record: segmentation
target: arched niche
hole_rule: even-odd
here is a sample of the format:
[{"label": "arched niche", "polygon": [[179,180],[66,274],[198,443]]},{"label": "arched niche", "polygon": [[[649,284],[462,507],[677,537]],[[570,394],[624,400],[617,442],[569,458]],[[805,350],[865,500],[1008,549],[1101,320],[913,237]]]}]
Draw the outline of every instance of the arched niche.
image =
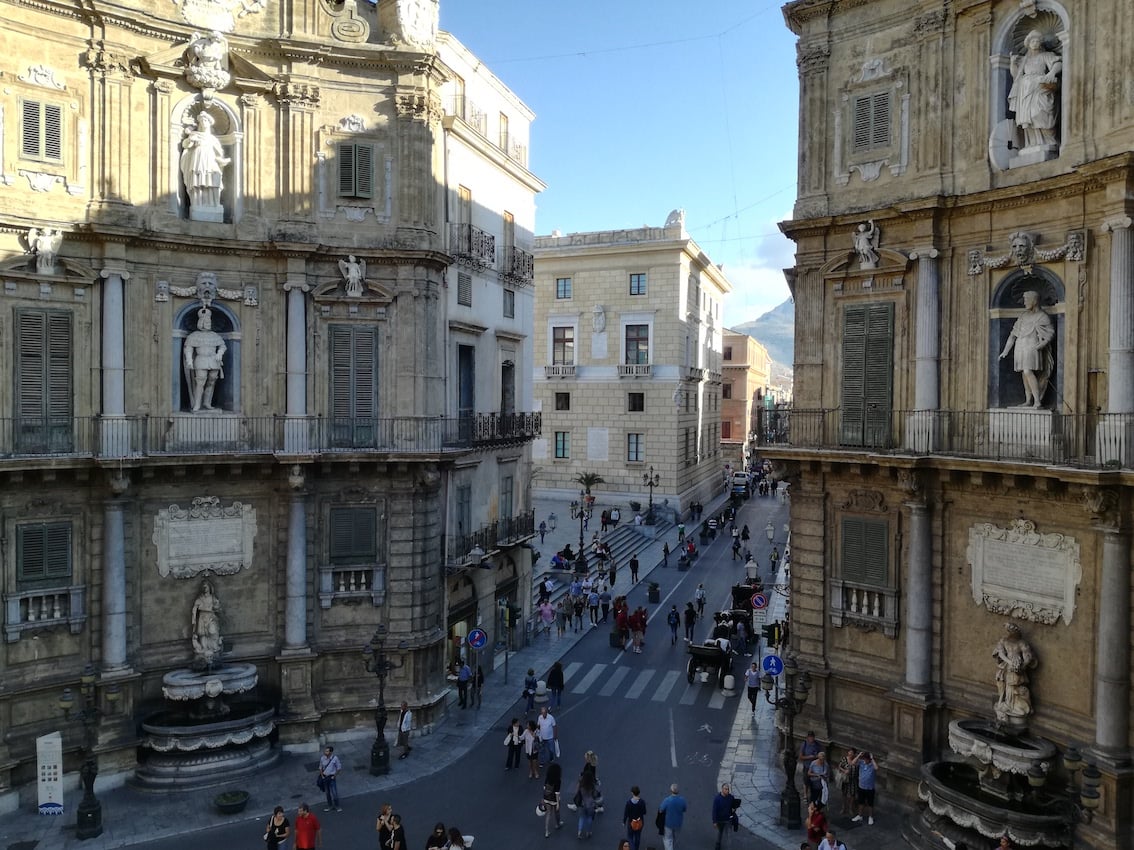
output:
[{"label": "arched niche", "polygon": [[1015,322],[1024,312],[1023,302],[1024,292],[1033,291],[1038,293],[1039,308],[1049,315],[1055,328],[1055,336],[1049,347],[1054,360],[1052,376],[1041,400],[1043,409],[1058,410],[1062,407],[1064,372],[1064,351],[1066,335],[1065,310],[1065,289],[1061,280],[1048,270],[1040,267],[1023,267],[1006,275],[993,292],[990,304],[989,351],[989,408],[1019,407],[1026,400],[1021,374],[1015,371],[1012,354],[1000,359]]},{"label": "arched niche", "polygon": [[204,101],[195,95],[186,98],[177,103],[171,112],[169,136],[169,192],[171,200],[171,211],[180,218],[190,218],[190,205],[181,169],[182,144],[187,132],[195,128],[198,114],[206,111],[214,121],[213,131],[219,139],[231,161],[223,170],[223,187],[220,198],[224,213],[223,222],[234,223],[241,219],[243,204],[243,185],[244,137],[242,121],[236,110],[222,99],[216,98]]},{"label": "arched niche", "polygon": [[[217,383],[213,402],[216,412],[231,413],[239,412],[241,408],[240,382],[241,368],[241,336],[239,320],[229,309],[214,301],[210,305],[212,324],[212,330],[222,337],[227,347],[223,360],[223,377]],[[197,329],[198,312],[202,307],[202,302],[194,301],[181,309],[175,316],[172,341],[171,411],[191,414],[191,402],[189,378],[184,362],[184,346],[186,338]]]}]

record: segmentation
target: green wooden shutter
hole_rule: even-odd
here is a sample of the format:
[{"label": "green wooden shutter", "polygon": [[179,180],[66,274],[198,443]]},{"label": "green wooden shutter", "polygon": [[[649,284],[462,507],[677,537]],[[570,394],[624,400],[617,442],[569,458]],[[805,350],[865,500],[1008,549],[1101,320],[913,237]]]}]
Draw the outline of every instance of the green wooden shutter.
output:
[{"label": "green wooden shutter", "polygon": [[16,314],[16,412],[19,447],[22,451],[62,452],[71,451],[73,405],[72,318],[69,313],[57,311],[21,310]]},{"label": "green wooden shutter", "polygon": [[333,439],[336,445],[359,446],[372,444],[376,432],[378,395],[377,330],[369,327],[331,326],[329,330],[330,390],[329,409],[332,420]]},{"label": "green wooden shutter", "polygon": [[889,443],[892,398],[893,346],[893,302],[849,306],[845,307],[843,327],[840,443],[845,445],[884,446]]},{"label": "green wooden shutter", "polygon": [[330,559],[333,564],[350,564],[373,563],[377,560],[377,527],[375,509],[367,507],[335,507],[330,510]]},{"label": "green wooden shutter", "polygon": [[840,405],[840,444],[851,445],[861,445],[865,405],[865,391],[866,305],[847,305],[844,311],[842,348],[842,381]]},{"label": "green wooden shutter", "polygon": [[374,328],[357,327],[353,329],[354,377],[354,410],[353,415],[357,417],[372,418],[377,416],[377,335]]},{"label": "green wooden shutter", "polygon": [[869,149],[871,136],[870,128],[871,114],[871,97],[857,97],[854,102],[854,113],[852,150],[856,152]]},{"label": "green wooden shutter", "polygon": [[876,149],[890,147],[890,94],[886,92],[875,95],[871,98],[872,113],[871,118],[871,147]]},{"label": "green wooden shutter", "polygon": [[370,145],[355,144],[354,148],[355,152],[355,177],[354,196],[360,198],[371,198],[373,194],[373,162],[374,150]]},{"label": "green wooden shutter", "polygon": [[58,583],[69,579],[72,573],[71,556],[71,526],[69,522],[26,524],[17,526],[17,547],[18,581],[33,583]]},{"label": "green wooden shutter", "polygon": [[885,586],[889,585],[888,552],[888,522],[855,517],[844,517],[842,521],[840,573],[841,580],[854,584]]}]

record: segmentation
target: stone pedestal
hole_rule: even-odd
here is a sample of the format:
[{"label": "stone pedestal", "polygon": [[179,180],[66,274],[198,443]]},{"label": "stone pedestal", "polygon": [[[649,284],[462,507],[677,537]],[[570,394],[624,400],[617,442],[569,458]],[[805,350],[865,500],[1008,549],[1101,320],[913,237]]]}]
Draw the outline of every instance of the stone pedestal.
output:
[{"label": "stone pedestal", "polygon": [[305,649],[299,652],[285,652],[276,658],[280,668],[281,702],[277,724],[280,746],[286,752],[319,752],[318,740],[320,715],[313,701],[312,670],[316,655]]},{"label": "stone pedestal", "polygon": [[191,205],[189,216],[190,220],[197,221],[223,223],[224,219],[224,207],[221,205]]},{"label": "stone pedestal", "polygon": [[196,413],[172,416],[165,442],[164,450],[184,452],[196,449],[210,453],[228,448],[239,450],[247,447],[248,440],[245,433],[243,416],[218,411],[204,411]]},{"label": "stone pedestal", "polygon": [[1065,456],[1061,435],[1055,433],[1055,417],[1050,410],[1022,407],[1014,408],[993,409],[988,411],[988,447],[993,457],[1007,459],[1018,459],[1032,461],[1060,462]]}]

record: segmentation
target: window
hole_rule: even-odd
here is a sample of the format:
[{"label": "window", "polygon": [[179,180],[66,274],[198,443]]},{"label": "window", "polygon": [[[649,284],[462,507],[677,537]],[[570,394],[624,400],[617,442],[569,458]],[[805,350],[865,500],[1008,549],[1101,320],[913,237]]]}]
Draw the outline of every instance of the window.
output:
[{"label": "window", "polygon": [[471,224],[472,208],[472,190],[464,186],[458,186],[457,213],[457,220],[458,224],[465,225]]},{"label": "window", "polygon": [[459,305],[468,306],[472,307],[472,279],[470,274],[458,272],[457,300]]},{"label": "window", "polygon": [[625,340],[626,344],[625,361],[626,365],[640,365],[649,363],[649,326],[642,324],[626,325],[625,332]]},{"label": "window", "polygon": [[26,100],[21,102],[21,113],[22,119],[20,156],[26,159],[58,163],[62,163],[62,141],[63,109],[60,105],[42,103],[37,101]]},{"label": "window", "polygon": [[840,439],[844,445],[867,446],[883,446],[888,442],[890,433],[892,367],[893,351],[893,302],[846,305],[843,319],[842,368]]},{"label": "window", "polygon": [[335,601],[347,602],[367,600],[374,606],[382,605],[385,597],[385,565],[379,562],[381,532],[379,528],[378,509],[373,505],[334,505],[329,508],[327,516],[328,536],[328,563],[319,565],[319,603],[321,608],[329,609]]},{"label": "window", "polygon": [[499,511],[499,517],[506,522],[514,516],[514,476],[510,475],[503,475],[500,480]]},{"label": "window", "polygon": [[67,452],[72,448],[72,419],[73,411],[72,318],[69,312],[46,310],[16,310],[16,397],[15,404],[17,439],[20,450],[26,452]]},{"label": "window", "polygon": [[555,431],[555,458],[560,459],[568,459],[570,456],[570,433],[566,431]]},{"label": "window", "polygon": [[555,392],[555,411],[570,411],[570,392]]},{"label": "window", "polygon": [[463,484],[456,487],[455,506],[455,518],[459,534],[467,534],[471,532],[471,515],[472,487],[468,484]]},{"label": "window", "polygon": [[629,275],[629,295],[646,295],[646,289],[647,277],[645,273],[635,273]]},{"label": "window", "polygon": [[729,421],[721,421],[721,437],[723,440],[727,440],[731,439],[732,423]]},{"label": "window", "polygon": [[574,327],[553,327],[552,365],[574,365]]},{"label": "window", "polygon": [[629,412],[644,412],[645,407],[644,400],[644,392],[632,392],[628,394],[628,403],[627,408]]},{"label": "window", "polygon": [[572,298],[572,278],[568,277],[556,278],[556,299],[563,300]]},{"label": "window", "polygon": [[890,92],[883,92],[876,94],[856,97],[854,101],[854,119],[852,149],[854,153],[888,148],[890,144]]},{"label": "window", "polygon": [[329,404],[333,441],[336,446],[357,446],[372,444],[376,436],[376,428],[378,385],[378,335],[375,327],[332,325],[329,329],[329,345],[330,375]]},{"label": "window", "polygon": [[689,465],[691,453],[691,429],[687,426],[684,430],[683,451],[683,459],[686,465]]},{"label": "window", "polygon": [[338,154],[339,197],[369,198],[373,197],[373,168],[374,150],[372,145],[352,143],[340,143],[337,148]]},{"label": "window", "polygon": [[503,211],[503,243],[506,251],[515,247],[515,222],[513,214],[507,211]]},{"label": "window", "polygon": [[507,152],[509,147],[509,118],[505,113],[499,113],[499,132],[498,145],[501,150]]},{"label": "window", "polygon": [[723,347],[723,359],[726,361],[731,361],[733,357],[733,349],[731,345]]},{"label": "window", "polygon": [[17,582],[21,588],[67,585],[72,577],[71,537],[71,522],[66,522],[19,524],[16,529]]},{"label": "window", "polygon": [[842,524],[840,574],[844,581],[882,586],[888,584],[888,527],[886,522],[855,517],[843,517]]},{"label": "window", "polygon": [[840,533],[838,574],[832,579],[831,616],[834,626],[853,625],[880,630],[888,637],[896,636],[899,602],[898,595],[889,567],[889,524],[884,520],[863,517],[843,516],[839,528]]},{"label": "window", "polygon": [[332,565],[372,564],[378,560],[377,527],[376,510],[370,506],[337,506],[330,509],[329,518],[330,529],[329,542],[329,560]]},{"label": "window", "polygon": [[627,436],[627,453],[626,458],[628,462],[640,462],[644,460],[644,434],[640,433],[629,433]]},{"label": "window", "polygon": [[515,291],[508,289],[503,289],[503,316],[506,318],[515,318]]},{"label": "window", "polygon": [[723,383],[721,390],[721,397],[725,399],[732,399],[732,383]]}]

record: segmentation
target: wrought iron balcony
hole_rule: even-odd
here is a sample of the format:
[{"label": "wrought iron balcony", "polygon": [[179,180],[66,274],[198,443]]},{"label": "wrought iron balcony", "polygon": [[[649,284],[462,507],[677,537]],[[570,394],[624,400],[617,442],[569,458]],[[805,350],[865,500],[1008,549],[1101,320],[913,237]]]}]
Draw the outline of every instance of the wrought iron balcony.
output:
[{"label": "wrought iron balcony", "polygon": [[477,227],[470,224],[454,223],[451,226],[451,252],[458,262],[482,268],[489,268],[493,266],[495,261],[495,237]]},{"label": "wrought iron balcony", "polygon": [[505,277],[522,284],[532,282],[534,275],[534,258],[532,254],[514,246],[507,246],[505,250],[503,268],[503,273]]},{"label": "wrought iron balcony", "polygon": [[449,108],[450,113],[461,119],[482,136],[487,136],[487,115],[485,111],[479,108],[475,102],[463,94],[452,97]]},{"label": "wrought iron balcony", "polygon": [[864,451],[875,454],[948,456],[1100,469],[1134,469],[1134,414],[1066,414],[1021,408],[968,411],[905,411],[871,408],[850,414],[840,409],[804,410],[791,408],[759,409],[756,431],[756,444],[772,450],[765,453],[774,456],[776,447],[789,450]]},{"label": "wrought iron balcony", "polygon": [[450,573],[466,568],[479,566],[481,560],[506,547],[517,545],[533,537],[535,533],[534,508],[518,515],[501,519],[485,525],[474,531],[450,536],[447,541],[448,560],[447,569]]}]

